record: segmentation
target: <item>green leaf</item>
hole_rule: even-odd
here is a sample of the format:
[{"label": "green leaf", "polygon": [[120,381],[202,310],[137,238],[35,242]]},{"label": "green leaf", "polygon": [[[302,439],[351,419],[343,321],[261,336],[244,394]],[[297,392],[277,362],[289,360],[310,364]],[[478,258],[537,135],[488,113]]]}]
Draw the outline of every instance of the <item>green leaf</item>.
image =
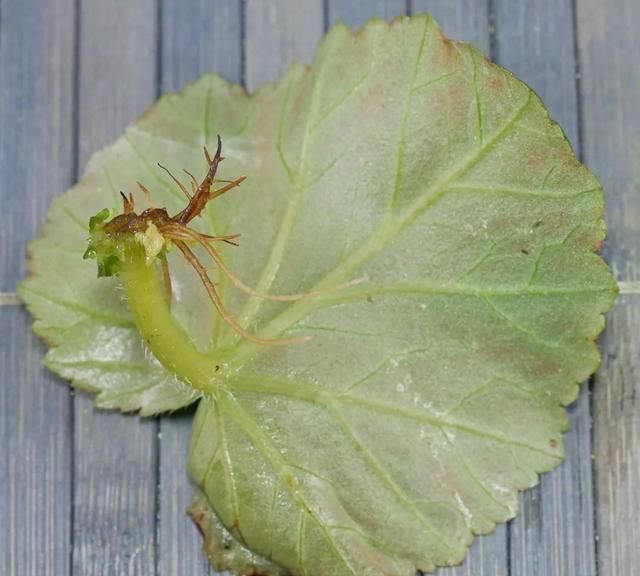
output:
[{"label": "green leaf", "polygon": [[31,246],[33,274],[20,289],[36,318],[36,330],[50,340],[49,367],[95,392],[103,405],[152,413],[185,405],[196,397],[145,354],[114,279],[96,279],[94,262],[82,261],[89,217],[106,206],[118,211],[118,190],[136,193],[136,179],[152,190],[154,204],[175,213],[184,206],[180,191],[156,165],[158,161],[202,175],[206,167],[200,150],[220,133],[225,146],[220,178],[249,177],[241,188],[213,202],[194,227],[211,234],[241,233],[241,247],[223,246],[226,263],[249,285],[278,294],[333,287],[360,278],[360,284],[294,302],[273,302],[243,295],[222,274],[215,278],[228,308],[250,331],[267,338],[310,335],[314,338],[288,347],[262,347],[241,339],[213,314],[195,274],[173,253],[168,254],[177,299],[172,309],[197,347],[216,358],[215,393],[200,400],[191,447],[190,474],[199,489],[194,506],[213,564],[241,574],[354,574],[406,575],[461,561],[474,534],[485,534],[517,512],[517,492],[537,483],[538,474],[556,466],[563,457],[561,433],[568,428],[563,406],[576,399],[577,385],[595,370],[600,359],[594,341],[615,298],[617,284],[596,252],[605,237],[601,184],[575,158],[563,134],[532,90],[470,46],[445,40],[430,17],[418,16],[386,24],[376,19],[355,35],[339,24],[330,31],[310,69],[295,65],[278,83],[266,85],[250,96],[214,76],[206,76],[180,94],[165,96],[119,140],[93,158],[81,183],[53,203],[44,235]]},{"label": "green leaf", "polygon": [[189,508],[188,512],[205,539],[204,551],[207,555],[213,567],[217,570],[229,570],[234,574],[251,576],[256,574],[274,576],[285,576],[288,572],[283,568],[246,548],[224,527],[210,505],[205,494],[197,488],[192,503]]}]

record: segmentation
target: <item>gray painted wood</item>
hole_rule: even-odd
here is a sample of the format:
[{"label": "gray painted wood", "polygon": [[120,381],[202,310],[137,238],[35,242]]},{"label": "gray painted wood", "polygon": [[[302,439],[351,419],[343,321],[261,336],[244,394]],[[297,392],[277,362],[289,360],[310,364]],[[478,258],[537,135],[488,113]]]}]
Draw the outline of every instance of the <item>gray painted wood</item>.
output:
[{"label": "gray painted wood", "polygon": [[[47,206],[52,197],[68,187],[73,178],[73,0],[4,0],[0,8],[0,207],[0,291],[13,292],[25,269],[25,243],[43,222]],[[0,573],[10,576],[36,575],[51,576],[68,573],[71,532],[71,404],[68,387],[45,370],[42,364],[44,347],[31,332],[31,319],[24,310],[14,306],[0,306]]]},{"label": "gray painted wood", "polygon": [[240,83],[242,79],[242,3],[235,0],[231,2],[212,3],[208,0],[161,0],[161,44],[162,48],[161,79],[162,91],[175,91],[194,81],[207,72],[215,72],[231,82]]},{"label": "gray painted wood", "polygon": [[[163,92],[179,90],[205,73],[214,71],[230,81],[240,83],[242,76],[242,39],[241,2],[230,2],[216,5],[214,10],[209,0],[163,0],[161,13],[162,47],[161,83]],[[157,570],[158,576],[184,575],[197,576],[213,573],[202,551],[202,538],[185,511],[191,499],[193,490],[187,475],[187,463],[193,410],[186,410],[179,414],[162,417],[160,421],[159,481],[158,542]]]},{"label": "gray painted wood", "polygon": [[[640,20],[640,4],[635,0],[615,0],[605,3],[594,0],[580,0],[577,4],[579,55],[581,78],[583,147],[585,160],[601,179],[607,199],[606,214],[609,230],[605,251],[619,280],[639,281],[640,241],[640,91],[640,68],[637,62],[640,46],[637,30]],[[631,295],[621,297],[616,307],[608,316],[607,331],[601,341],[604,361],[594,383],[594,434],[599,570],[601,576],[630,576],[638,574],[640,566],[640,400],[639,361],[640,339],[640,298]]]},{"label": "gray painted wood", "polygon": [[407,0],[360,0],[356,2],[352,2],[343,0],[327,0],[327,13],[329,25],[338,20],[342,21],[349,26],[353,28],[358,28],[365,24],[371,17],[376,16],[389,20],[397,16],[407,14]]},{"label": "gray painted wood", "polygon": [[193,495],[193,488],[188,478],[187,467],[189,444],[194,409],[170,416],[161,417],[159,437],[160,441],[159,492],[158,528],[157,571],[158,576],[170,576],[177,575],[202,576],[215,573],[210,567],[207,559],[202,550],[202,538],[195,525],[185,513]]},{"label": "gray painted wood", "polygon": [[0,307],[0,332],[4,335],[0,347],[0,455],[0,573],[10,576],[36,575],[51,576],[69,573],[69,554],[71,535],[71,436],[70,399],[68,387],[45,369],[42,363],[45,347],[31,331],[31,319],[24,309],[15,306]]},{"label": "gray painted wood", "polygon": [[[540,485],[521,496],[521,514],[510,524],[511,574],[517,576],[545,574],[551,576],[594,576],[596,568],[593,516],[592,470],[590,432],[591,420],[588,385],[581,387],[579,399],[569,410],[571,427],[565,438],[566,460],[557,470],[542,477]],[[579,155],[578,124],[578,100],[576,86],[572,0],[540,0],[536,2],[516,3],[505,0],[495,0],[496,50],[497,60],[527,83],[542,97],[552,116],[564,129],[575,150]]]},{"label": "gray painted wood", "polygon": [[25,245],[43,222],[50,199],[68,186],[72,179],[73,131],[73,21],[74,7],[73,0],[3,0],[0,12],[0,194],[2,209],[0,216],[0,292],[14,292],[18,280],[24,276],[26,260]]},{"label": "gray painted wood", "polygon": [[[102,412],[95,409],[89,396],[78,392],[75,399],[75,433],[73,574],[85,576],[152,576],[155,572],[156,426],[155,420],[140,421],[136,416],[123,416],[114,412]],[[79,167],[83,167],[90,154],[118,136],[125,126],[151,103],[156,95],[156,7],[155,0],[117,1],[83,0],[80,20],[79,115]]]},{"label": "gray painted wood", "polygon": [[288,66],[295,62],[299,62],[307,64],[311,62],[317,43],[322,38],[324,29],[324,9],[322,0],[297,0],[293,2],[285,0],[274,0],[267,2],[260,0],[246,0],[245,43],[245,77],[247,88],[252,91],[264,82],[277,79]]}]

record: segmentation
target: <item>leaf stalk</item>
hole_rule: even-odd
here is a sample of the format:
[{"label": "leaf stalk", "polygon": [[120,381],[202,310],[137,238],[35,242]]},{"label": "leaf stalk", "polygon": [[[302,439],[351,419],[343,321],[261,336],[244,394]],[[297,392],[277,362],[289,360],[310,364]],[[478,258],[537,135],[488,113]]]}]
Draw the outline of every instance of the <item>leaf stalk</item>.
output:
[{"label": "leaf stalk", "polygon": [[160,282],[156,266],[147,266],[145,250],[141,245],[132,242],[128,245],[120,264],[119,275],[128,301],[128,305],[137,327],[145,343],[160,363],[169,371],[193,388],[206,394],[213,394],[216,390],[215,374],[216,370],[216,361],[198,350],[191,341],[187,334],[173,317],[167,304],[165,289]]}]

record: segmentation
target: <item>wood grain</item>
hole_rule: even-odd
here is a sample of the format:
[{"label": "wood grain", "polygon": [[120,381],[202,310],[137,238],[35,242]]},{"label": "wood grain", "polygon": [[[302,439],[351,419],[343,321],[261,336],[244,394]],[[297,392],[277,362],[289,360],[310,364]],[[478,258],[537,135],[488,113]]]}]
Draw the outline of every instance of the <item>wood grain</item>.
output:
[{"label": "wood grain", "polygon": [[307,64],[311,62],[317,44],[324,32],[324,9],[322,0],[297,0],[293,2],[285,0],[274,0],[267,2],[260,0],[246,0],[246,23],[244,43],[246,57],[245,64],[245,77],[247,89],[253,90],[265,82],[277,79],[288,66],[295,62],[299,62]]},{"label": "wood grain", "polygon": [[161,0],[161,84],[162,92],[180,90],[206,72],[215,72],[231,82],[239,83],[242,81],[243,3],[236,0],[212,4],[209,0]]},{"label": "wood grain", "polygon": [[[163,0],[161,13],[162,47],[161,84],[163,92],[179,90],[206,72],[215,72],[232,82],[240,83],[242,76],[242,4],[238,2],[217,3],[214,10],[209,0]],[[187,575],[200,576],[213,573],[202,551],[202,539],[191,519],[187,517],[185,511],[190,502],[193,492],[187,473],[189,442],[193,413],[192,408],[175,415],[163,416],[160,421],[158,543],[157,572],[159,576]]]},{"label": "wood grain", "polygon": [[371,17],[376,16],[389,20],[397,16],[406,14],[408,5],[407,0],[360,0],[356,2],[346,2],[343,0],[327,0],[327,11],[328,23],[331,24],[338,20],[342,21],[349,26],[353,28],[358,28],[365,24]]},{"label": "wood grain", "polygon": [[0,347],[0,455],[0,515],[2,526],[0,537],[0,572],[9,576],[39,575],[52,576],[69,573],[71,530],[71,501],[72,471],[70,401],[68,387],[45,369],[42,363],[45,347],[31,331],[31,319],[23,308],[15,306],[0,308],[0,332],[4,335]]},{"label": "wood grain", "polygon": [[[594,0],[580,0],[577,4],[578,39],[582,104],[583,157],[603,182],[606,198],[606,215],[609,231],[605,252],[619,280],[632,281],[639,280],[640,234],[640,70],[638,63],[640,40],[637,31],[640,20],[640,4],[635,0],[615,0],[605,3]],[[639,358],[640,342],[640,300],[636,294],[620,297],[615,309],[608,315],[607,331],[601,341],[603,364],[594,381],[594,436],[599,572],[600,576],[630,576],[638,574],[640,567],[640,404]]]},{"label": "wood grain", "polygon": [[2,203],[0,234],[0,292],[14,292],[18,280],[24,276],[26,267],[26,243],[43,223],[50,199],[67,187],[73,179],[73,55],[74,29],[73,24],[74,0],[2,0],[0,16],[0,196]]},{"label": "wood grain", "polygon": [[[73,0],[4,0],[0,6],[0,207],[0,291],[14,293],[17,281],[25,274],[25,244],[42,224],[50,198],[70,186],[73,176]],[[44,346],[31,332],[31,320],[26,311],[10,303],[0,307],[0,573],[10,576],[55,576],[69,573],[70,565],[72,460],[71,443],[70,397],[68,387],[45,370],[42,364]]]},{"label": "wood grain", "polygon": [[[590,430],[591,420],[588,386],[581,386],[579,400],[569,408],[571,429],[564,437],[566,460],[557,470],[543,476],[539,486],[521,495],[521,513],[510,525],[511,575],[516,576],[545,574],[551,576],[588,576],[596,574]],[[516,3],[505,0],[496,0],[496,53],[498,62],[506,67],[527,83],[541,96],[552,116],[564,129],[576,152],[580,154],[578,134],[578,97],[576,88],[573,16],[571,0],[541,0],[534,3]]]},{"label": "wood grain", "polygon": [[[95,410],[89,396],[78,392],[75,399],[75,432],[73,574],[85,576],[155,575],[156,421]],[[81,3],[78,83],[79,103],[79,167],[83,167],[90,155],[118,136],[125,126],[145,109],[157,96],[156,76],[157,8],[155,0],[118,1],[85,0]]]}]

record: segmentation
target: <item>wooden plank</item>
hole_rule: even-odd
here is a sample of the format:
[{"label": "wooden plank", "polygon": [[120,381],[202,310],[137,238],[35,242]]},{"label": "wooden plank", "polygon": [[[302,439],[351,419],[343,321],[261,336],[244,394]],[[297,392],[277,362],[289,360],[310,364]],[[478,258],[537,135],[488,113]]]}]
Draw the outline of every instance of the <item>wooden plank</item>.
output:
[{"label": "wooden plank", "polygon": [[310,63],[314,54],[316,45],[323,35],[324,27],[324,13],[322,0],[297,0],[293,2],[285,0],[274,0],[268,3],[261,0],[246,0],[245,65],[245,76],[247,88],[253,90],[265,82],[277,79],[288,66],[295,62]]},{"label": "wooden plank", "polygon": [[52,576],[69,573],[69,553],[71,537],[71,496],[72,474],[70,399],[68,388],[43,367],[44,346],[31,331],[31,319],[25,310],[16,306],[0,307],[0,330],[3,335],[0,347],[0,452],[3,456],[0,460],[0,518],[2,522],[0,541],[0,565],[2,573],[11,576],[35,575]]},{"label": "wooden plank", "polygon": [[[214,71],[230,81],[240,83],[242,76],[242,4],[238,2],[221,3],[213,8],[209,0],[163,0],[161,5],[162,57],[161,65],[162,91],[177,91],[204,73]],[[194,410],[187,410],[175,415],[162,417],[160,423],[159,501],[158,522],[158,574],[164,576],[182,575],[197,576],[213,573],[202,551],[202,539],[191,519],[187,517],[185,511],[194,492],[187,475],[187,465],[190,434]]]},{"label": "wooden plank", "polygon": [[24,276],[26,267],[25,247],[44,220],[49,202],[53,196],[68,186],[72,177],[73,133],[71,129],[73,109],[73,0],[56,0],[50,3],[43,0],[3,0],[0,15],[0,143],[0,197],[2,201],[0,236],[0,292],[14,292],[18,280]]},{"label": "wooden plank", "polygon": [[[564,436],[566,459],[559,469],[542,477],[540,485],[521,496],[521,513],[510,525],[511,572],[514,576],[535,575],[589,576],[595,574],[595,558],[590,427],[591,421],[588,386],[583,385],[578,401],[569,408],[571,430]],[[534,3],[515,3],[508,0],[496,0],[496,49],[498,62],[506,67],[531,86],[542,97],[552,116],[562,126],[578,154],[580,143],[578,137],[578,109],[575,70],[573,12],[571,0],[540,0]]]},{"label": "wooden plank", "polygon": [[[12,293],[25,271],[25,244],[42,224],[50,198],[70,185],[73,175],[73,0],[4,0],[0,8],[0,210],[0,291]],[[71,429],[69,416],[71,404],[68,388],[45,370],[42,364],[43,346],[31,332],[31,319],[25,310],[10,303],[0,307],[0,486],[0,572],[9,576],[37,575],[50,576],[69,573],[69,551],[71,536]]]},{"label": "wooden plank", "polygon": [[[637,29],[640,24],[640,4],[635,0],[615,0],[604,3],[597,0],[579,0],[577,6],[578,40],[581,80],[583,148],[585,160],[603,182],[606,199],[606,215],[609,231],[605,252],[619,280],[635,282],[639,281],[640,227],[640,131],[640,69],[637,62],[640,46]],[[604,360],[594,384],[594,433],[599,575],[633,576],[640,572],[640,403],[640,382],[637,375],[640,371],[640,298],[636,295],[622,296],[607,320],[607,329],[601,344]]]},{"label": "wooden plank", "polygon": [[161,59],[161,83],[162,91],[175,91],[194,81],[206,72],[215,72],[231,82],[240,83],[242,79],[242,2],[225,2],[213,5],[209,0],[161,0]]},{"label": "wooden plank", "polygon": [[214,573],[210,567],[207,559],[202,550],[202,538],[195,525],[185,513],[193,495],[193,487],[189,481],[187,473],[187,466],[191,427],[193,422],[194,410],[185,410],[179,414],[163,417],[160,423],[160,445],[158,530],[157,575],[168,576],[183,574],[191,576],[201,576]]},{"label": "wooden plank", "polygon": [[[77,394],[75,400],[75,433],[73,574],[85,576],[104,575],[155,575],[156,424],[153,420],[141,421],[137,418],[94,410],[90,396]],[[80,17],[79,122],[79,165],[81,170],[90,154],[118,136],[124,127],[150,104],[156,96],[156,40],[157,6],[154,0],[126,1],[82,0]]]},{"label": "wooden plank", "polygon": [[400,15],[405,15],[407,12],[407,0],[360,0],[357,2],[346,2],[342,0],[327,0],[327,14],[329,25],[338,20],[342,21],[349,26],[353,28],[358,28],[365,24],[367,20],[374,16],[378,16],[386,20],[389,20]]},{"label": "wooden plank", "polygon": [[[472,43],[488,55],[490,51],[490,15],[488,1],[465,0],[453,3],[447,0],[412,0],[410,7],[412,14],[428,12],[435,18],[446,36],[453,39]],[[508,572],[508,551],[507,528],[506,524],[500,524],[493,533],[476,538],[463,564],[457,567],[442,569],[436,572],[437,576],[506,576]]]}]

